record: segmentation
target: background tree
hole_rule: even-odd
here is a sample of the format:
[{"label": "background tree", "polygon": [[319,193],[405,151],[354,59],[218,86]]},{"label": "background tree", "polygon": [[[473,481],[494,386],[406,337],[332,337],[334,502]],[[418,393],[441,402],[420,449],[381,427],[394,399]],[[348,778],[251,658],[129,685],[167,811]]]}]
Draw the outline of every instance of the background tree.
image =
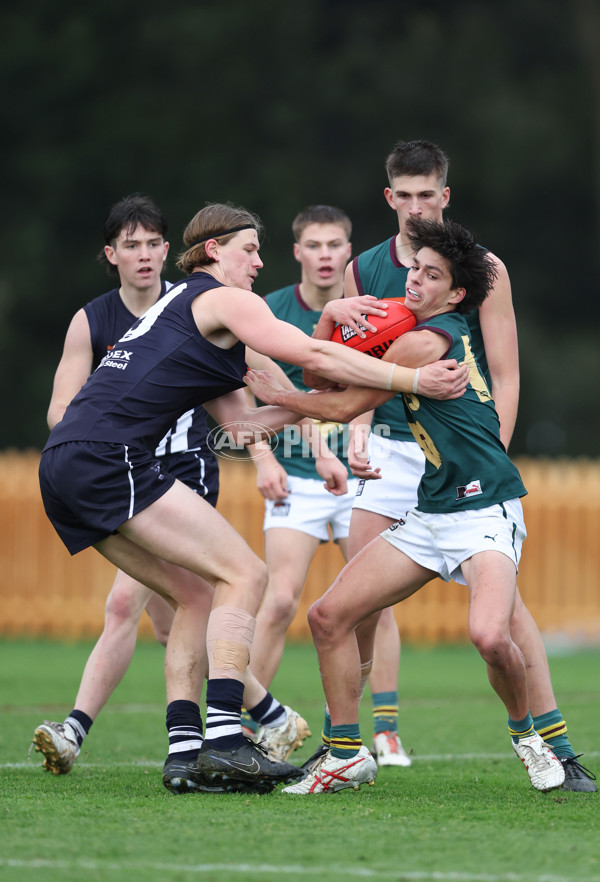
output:
[{"label": "background tree", "polygon": [[[279,0],[170,2],[128,0],[114,7],[80,5],[70,0],[30,0],[26,11],[1,12],[3,107],[0,300],[1,390],[5,416],[0,425],[0,446],[42,446],[46,437],[45,415],[54,371],[70,317],[78,307],[111,285],[94,258],[102,244],[102,222],[110,204],[131,191],[145,191],[160,204],[169,219],[172,254],[178,251],[185,222],[206,202],[230,200],[256,210],[266,223],[265,266],[255,289],[262,294],[298,276],[291,254],[291,220],[300,208],[315,201],[341,205],[353,218],[355,253],[394,233],[395,218],[383,200],[384,160],[395,140],[425,137],[441,143],[451,156],[449,216],[470,226],[509,266],[519,324],[523,393],[512,453],[597,455],[600,414],[595,387],[600,372],[598,243],[600,238],[600,136],[599,13],[593,0],[507,0],[447,2],[320,0],[286,3]],[[167,277],[179,278],[171,259]]]}]

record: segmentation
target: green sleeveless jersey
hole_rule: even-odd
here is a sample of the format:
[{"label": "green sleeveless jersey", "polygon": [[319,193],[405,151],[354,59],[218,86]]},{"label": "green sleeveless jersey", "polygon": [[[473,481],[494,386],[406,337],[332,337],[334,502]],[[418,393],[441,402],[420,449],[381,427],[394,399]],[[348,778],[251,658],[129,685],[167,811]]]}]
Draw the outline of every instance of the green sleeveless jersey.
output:
[{"label": "green sleeveless jersey", "polygon": [[500,439],[498,417],[487,384],[473,352],[468,324],[465,317],[455,312],[439,315],[420,323],[410,333],[418,333],[425,328],[443,334],[449,344],[448,356],[469,366],[469,384],[462,398],[440,401],[412,394],[402,396],[409,426],[426,459],[425,471],[418,489],[418,509],[425,512],[440,513],[456,512],[465,509],[479,509],[527,494],[518,471],[507,455]]},{"label": "green sleeveless jersey", "polygon": [[[272,443],[274,454],[287,473],[295,477],[321,479],[315,467],[315,460],[306,444],[301,440],[299,428],[291,425],[277,436],[277,443]],[[311,337],[322,313],[312,309],[302,300],[299,284],[277,290],[266,297],[265,301],[276,317],[297,327]],[[352,477],[344,455],[347,449],[348,437],[348,428],[344,424],[315,420],[322,435],[326,437],[328,445],[332,451],[346,466],[350,477]],[[303,368],[285,362],[277,361],[277,363],[291,380],[295,387],[303,391],[309,389],[302,382]]]},{"label": "green sleeveless jersey", "polygon": [[[352,272],[360,295],[371,295],[379,298],[404,297],[406,281],[409,268],[398,261],[396,250],[396,235],[392,238],[364,252],[352,261]],[[407,424],[401,397],[397,396],[375,409],[372,426],[374,432],[390,439],[404,441],[413,441],[414,439]],[[479,320],[479,311],[475,310],[467,316],[471,337],[471,346],[489,385],[490,380]]]}]

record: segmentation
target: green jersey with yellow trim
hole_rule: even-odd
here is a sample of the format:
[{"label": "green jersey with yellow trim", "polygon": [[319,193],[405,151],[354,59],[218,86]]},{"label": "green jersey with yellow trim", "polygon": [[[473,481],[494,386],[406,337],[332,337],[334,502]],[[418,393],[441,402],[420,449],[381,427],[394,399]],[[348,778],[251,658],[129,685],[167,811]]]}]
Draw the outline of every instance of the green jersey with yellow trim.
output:
[{"label": "green jersey with yellow trim", "polygon": [[[379,299],[404,297],[407,277],[409,267],[400,263],[397,257],[396,246],[396,236],[364,252],[352,261],[352,271],[359,295],[372,295]],[[383,436],[393,440],[410,441],[414,440],[406,420],[401,398],[397,396],[375,409],[372,425],[372,430]],[[490,379],[479,320],[479,310],[475,309],[467,317],[471,339],[471,346],[486,380],[490,385]]]},{"label": "green jersey with yellow trim", "polygon": [[[296,477],[321,479],[315,467],[315,460],[306,443],[302,440],[300,428],[294,425],[286,428],[272,444],[274,454],[287,473]],[[274,291],[265,298],[267,304],[278,319],[285,321],[297,327],[311,337],[321,316],[321,312],[310,308],[302,299],[299,283]],[[347,449],[348,427],[338,422],[315,421],[321,433],[327,440],[328,445],[332,451],[346,466],[349,477],[352,477],[344,455]],[[303,391],[308,391],[302,380],[303,368],[278,360],[277,363],[290,379],[295,387]]]},{"label": "green jersey with yellow trim", "polygon": [[426,457],[425,471],[418,489],[418,509],[425,512],[438,513],[456,512],[465,509],[478,509],[526,495],[526,490],[516,467],[509,458],[500,439],[498,418],[488,385],[474,354],[466,317],[453,311],[430,318],[408,333],[419,333],[426,329],[443,335],[449,343],[448,357],[469,365],[469,383],[463,397],[440,401],[413,394],[402,395],[407,420],[415,439]]}]

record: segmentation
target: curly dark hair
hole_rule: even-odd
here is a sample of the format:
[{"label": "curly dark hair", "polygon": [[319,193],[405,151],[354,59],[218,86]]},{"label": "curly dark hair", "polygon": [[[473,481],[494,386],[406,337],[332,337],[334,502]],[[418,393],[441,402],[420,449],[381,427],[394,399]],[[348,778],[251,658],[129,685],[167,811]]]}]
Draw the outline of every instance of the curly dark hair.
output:
[{"label": "curly dark hair", "polygon": [[497,276],[497,268],[488,251],[476,243],[473,234],[461,225],[450,220],[440,221],[411,218],[407,224],[407,233],[415,251],[428,247],[447,261],[451,275],[453,288],[464,288],[466,292],[465,297],[457,304],[456,311],[465,314],[480,306],[491,291]]}]

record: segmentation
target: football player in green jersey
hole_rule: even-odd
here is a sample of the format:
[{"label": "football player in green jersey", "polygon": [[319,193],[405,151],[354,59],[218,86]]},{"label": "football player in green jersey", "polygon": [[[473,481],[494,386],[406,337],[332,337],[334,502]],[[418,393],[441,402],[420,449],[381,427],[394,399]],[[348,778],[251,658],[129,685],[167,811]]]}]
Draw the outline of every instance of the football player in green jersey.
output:
[{"label": "football player in green jersey", "polygon": [[[447,180],[449,159],[439,146],[425,140],[399,141],[385,160],[388,184],[383,194],[398,218],[398,234],[356,257],[346,270],[345,287],[346,300],[330,304],[314,336],[329,340],[332,324],[324,319],[346,322],[344,312],[350,310],[356,294],[385,297],[402,296],[413,251],[406,227],[411,218],[440,220],[451,198]],[[351,556],[416,504],[417,488],[425,460],[408,427],[399,397],[387,402],[356,421],[359,425],[352,434],[347,458],[354,474],[363,479],[381,473],[382,480],[362,480],[354,502],[349,538]],[[508,450],[517,414],[519,387],[517,332],[510,283],[505,264],[492,254],[497,274],[488,298],[467,317],[473,348],[492,393],[500,423],[500,439]],[[563,762],[566,776],[563,789],[591,792],[597,789],[591,774],[580,763],[568,737],[566,724],[555,699],[544,645],[539,630],[518,592],[510,631],[527,660],[531,708],[536,728]],[[384,610],[378,623],[370,685],[375,695],[390,695],[390,710],[397,704],[397,672],[400,642],[392,610]],[[372,746],[380,765],[392,742],[383,735],[376,737]],[[367,444],[358,445],[372,425]],[[306,378],[307,383],[318,385],[319,378]],[[378,726],[377,710],[374,706],[376,731]]]},{"label": "football player in green jersey", "polygon": [[[413,252],[406,283],[406,304],[416,315],[417,327],[397,340],[383,358],[418,368],[434,358],[452,357],[469,367],[470,382],[463,397],[441,405],[415,393],[402,395],[409,426],[427,461],[419,487],[417,506],[371,541],[345,568],[326,594],[309,609],[309,620],[318,653],[322,680],[332,722],[330,750],[303,780],[284,789],[287,793],[314,794],[372,783],[378,768],[360,738],[358,706],[362,689],[361,663],[371,657],[372,648],[360,644],[358,627],[382,610],[408,597],[437,575],[467,585],[469,592],[469,634],[486,664],[490,683],[506,707],[512,746],[526,767],[533,787],[544,792],[562,786],[566,769],[535,730],[530,712],[525,657],[511,636],[511,622],[517,594],[516,577],[525,530],[520,499],[527,492],[502,443],[498,415],[479,364],[475,358],[465,315],[483,304],[498,272],[494,260],[465,229],[451,222],[412,219],[406,225]],[[326,413],[345,421],[394,397],[387,393],[353,388],[311,394],[287,391],[266,392],[259,374],[253,389],[262,399],[316,418]]]}]

